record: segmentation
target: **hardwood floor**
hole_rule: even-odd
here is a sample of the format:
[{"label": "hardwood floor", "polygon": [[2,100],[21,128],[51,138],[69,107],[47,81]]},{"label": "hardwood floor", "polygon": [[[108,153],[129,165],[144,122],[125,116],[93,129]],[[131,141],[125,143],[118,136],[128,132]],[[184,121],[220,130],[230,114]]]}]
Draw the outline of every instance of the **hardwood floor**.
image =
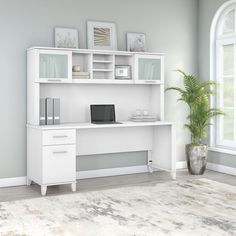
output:
[{"label": "hardwood floor", "polygon": [[[164,172],[156,172],[154,173],[148,173],[128,175],[108,177],[98,178],[91,179],[79,180],[77,184],[77,191],[83,192],[84,191],[90,191],[103,189],[116,188],[124,186],[143,185],[154,184],[163,182],[172,181],[168,173]],[[29,186],[23,186],[4,188],[0,188],[0,202],[41,197],[40,192],[40,188],[37,184]],[[193,176],[188,174],[187,170],[181,170],[177,172],[177,180],[197,179],[201,178],[205,178],[224,183],[236,186],[236,176],[229,175],[207,170],[203,176]],[[69,184],[64,186],[54,186],[48,187],[47,196],[52,196],[60,194],[73,194],[70,190]]]}]

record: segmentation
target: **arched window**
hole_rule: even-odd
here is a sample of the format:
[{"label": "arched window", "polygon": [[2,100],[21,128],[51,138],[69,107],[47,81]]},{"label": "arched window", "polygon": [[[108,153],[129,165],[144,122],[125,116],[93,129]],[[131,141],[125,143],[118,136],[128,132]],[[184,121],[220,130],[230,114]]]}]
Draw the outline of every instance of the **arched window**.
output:
[{"label": "arched window", "polygon": [[211,146],[222,149],[232,150],[236,151],[236,0],[231,0],[221,6],[214,17],[211,29],[211,79],[218,83],[215,100],[212,100],[212,106],[219,108],[225,112],[226,116],[218,116],[214,121],[214,125],[211,131]]}]

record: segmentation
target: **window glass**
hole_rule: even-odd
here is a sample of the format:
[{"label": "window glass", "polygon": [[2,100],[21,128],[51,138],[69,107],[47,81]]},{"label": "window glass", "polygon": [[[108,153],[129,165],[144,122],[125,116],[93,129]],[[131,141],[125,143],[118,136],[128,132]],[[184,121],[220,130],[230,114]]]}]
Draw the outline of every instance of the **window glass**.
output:
[{"label": "window glass", "polygon": [[231,76],[231,78],[224,78],[223,93],[224,94],[223,97],[224,97],[223,104],[224,107],[233,108],[234,106],[234,80]]},{"label": "window glass", "polygon": [[224,18],[223,23],[222,34],[227,34],[236,32],[235,31],[235,10],[233,10],[229,12]]},{"label": "window glass", "polygon": [[234,109],[224,109],[225,114],[226,114],[223,119],[224,120],[223,129],[224,127],[223,134],[223,139],[225,140],[234,141]]},{"label": "window glass", "polygon": [[230,45],[224,45],[223,48],[223,75],[226,76],[232,76],[234,72],[234,45],[232,44]]}]

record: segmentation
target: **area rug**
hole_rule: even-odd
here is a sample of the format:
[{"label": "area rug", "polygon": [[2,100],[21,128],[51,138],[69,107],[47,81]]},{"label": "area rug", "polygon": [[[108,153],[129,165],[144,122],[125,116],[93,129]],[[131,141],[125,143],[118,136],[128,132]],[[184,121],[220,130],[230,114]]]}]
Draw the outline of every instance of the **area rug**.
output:
[{"label": "area rug", "polygon": [[20,236],[48,236],[55,235],[62,236],[136,236],[175,235],[203,236],[210,235],[216,236],[220,235],[236,235],[236,188],[232,186],[204,179],[199,180],[175,181],[146,186],[136,186],[97,191],[85,192],[56,196],[0,203],[0,236],[11,236],[15,235]]}]

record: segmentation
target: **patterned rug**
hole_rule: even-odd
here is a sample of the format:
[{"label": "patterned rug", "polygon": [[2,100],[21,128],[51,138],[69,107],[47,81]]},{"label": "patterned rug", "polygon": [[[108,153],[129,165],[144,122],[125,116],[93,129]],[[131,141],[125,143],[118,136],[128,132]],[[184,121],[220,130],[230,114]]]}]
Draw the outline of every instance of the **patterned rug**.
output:
[{"label": "patterned rug", "polygon": [[64,236],[139,236],[172,235],[204,236],[209,235],[217,236],[228,235],[236,235],[236,188],[232,186],[204,179],[199,180],[175,181],[146,186],[138,186],[88,192],[84,192],[57,196],[45,197],[34,199],[0,203],[0,236],[29,236],[49,236],[53,235]]}]

